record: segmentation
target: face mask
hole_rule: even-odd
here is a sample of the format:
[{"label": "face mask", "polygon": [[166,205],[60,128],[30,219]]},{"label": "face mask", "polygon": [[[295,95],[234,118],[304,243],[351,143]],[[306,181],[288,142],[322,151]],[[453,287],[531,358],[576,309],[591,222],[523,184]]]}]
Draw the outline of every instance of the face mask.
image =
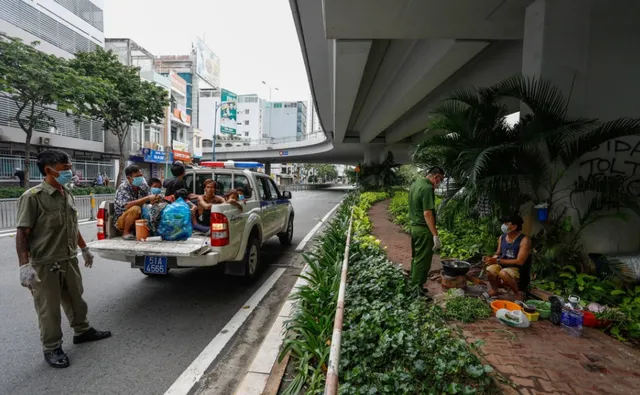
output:
[{"label": "face mask", "polygon": [[239,195],[238,198],[239,201],[244,201],[244,195]]},{"label": "face mask", "polygon": [[509,233],[510,232],[509,228],[506,224],[502,224],[501,227],[501,231],[505,234]]},{"label": "face mask", "polygon": [[[61,171],[57,171],[58,175],[55,179],[59,184],[64,185],[70,183],[72,179],[73,175],[72,171],[70,170],[59,170]],[[49,168],[54,171],[56,170]]]},{"label": "face mask", "polygon": [[162,188],[153,187],[152,189],[151,187],[151,193],[155,195],[157,195],[161,193],[162,189]]},{"label": "face mask", "polygon": [[133,178],[132,183],[132,185],[136,187],[140,187],[140,186],[144,185],[145,179],[144,181],[144,177],[140,176],[138,177]]}]

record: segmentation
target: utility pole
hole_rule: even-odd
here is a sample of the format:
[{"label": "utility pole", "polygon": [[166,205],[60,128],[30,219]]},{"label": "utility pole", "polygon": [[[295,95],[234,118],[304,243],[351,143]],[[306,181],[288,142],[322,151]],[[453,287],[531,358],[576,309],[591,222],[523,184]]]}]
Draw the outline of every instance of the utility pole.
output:
[{"label": "utility pole", "polygon": [[280,89],[276,87],[274,88],[266,82],[262,80],[262,84],[266,85],[269,89],[269,134],[269,142],[271,141],[271,137],[272,137],[271,133],[272,113],[273,104],[272,101],[272,89],[277,91]]},{"label": "utility pole", "polygon": [[216,145],[217,129],[217,125],[218,111],[220,108],[222,104],[222,97],[220,97],[220,102],[215,106],[214,115],[214,120],[213,137],[212,158],[213,161],[216,161]]}]

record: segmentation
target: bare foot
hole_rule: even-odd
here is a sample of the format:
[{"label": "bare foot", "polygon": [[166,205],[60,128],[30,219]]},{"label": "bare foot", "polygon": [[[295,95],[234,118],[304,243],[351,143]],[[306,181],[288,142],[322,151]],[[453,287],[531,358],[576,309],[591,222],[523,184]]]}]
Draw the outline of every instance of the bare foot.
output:
[{"label": "bare foot", "polygon": [[496,290],[490,290],[487,292],[490,297],[495,297],[500,293]]}]

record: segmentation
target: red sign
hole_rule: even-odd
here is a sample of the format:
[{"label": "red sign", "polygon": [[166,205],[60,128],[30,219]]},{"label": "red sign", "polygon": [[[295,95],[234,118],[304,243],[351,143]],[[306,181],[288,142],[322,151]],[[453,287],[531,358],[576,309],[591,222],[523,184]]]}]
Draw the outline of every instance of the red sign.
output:
[{"label": "red sign", "polygon": [[180,160],[181,161],[189,163],[191,162],[191,155],[187,152],[173,150],[174,161]]}]

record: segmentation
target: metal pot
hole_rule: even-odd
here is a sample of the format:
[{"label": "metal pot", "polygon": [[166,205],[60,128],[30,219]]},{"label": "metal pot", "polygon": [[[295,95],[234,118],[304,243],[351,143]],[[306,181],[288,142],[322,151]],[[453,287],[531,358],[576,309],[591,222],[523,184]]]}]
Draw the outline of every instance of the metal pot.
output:
[{"label": "metal pot", "polygon": [[463,276],[470,270],[471,264],[467,262],[458,260],[443,260],[442,263],[443,270],[445,275],[450,277],[454,277]]}]

